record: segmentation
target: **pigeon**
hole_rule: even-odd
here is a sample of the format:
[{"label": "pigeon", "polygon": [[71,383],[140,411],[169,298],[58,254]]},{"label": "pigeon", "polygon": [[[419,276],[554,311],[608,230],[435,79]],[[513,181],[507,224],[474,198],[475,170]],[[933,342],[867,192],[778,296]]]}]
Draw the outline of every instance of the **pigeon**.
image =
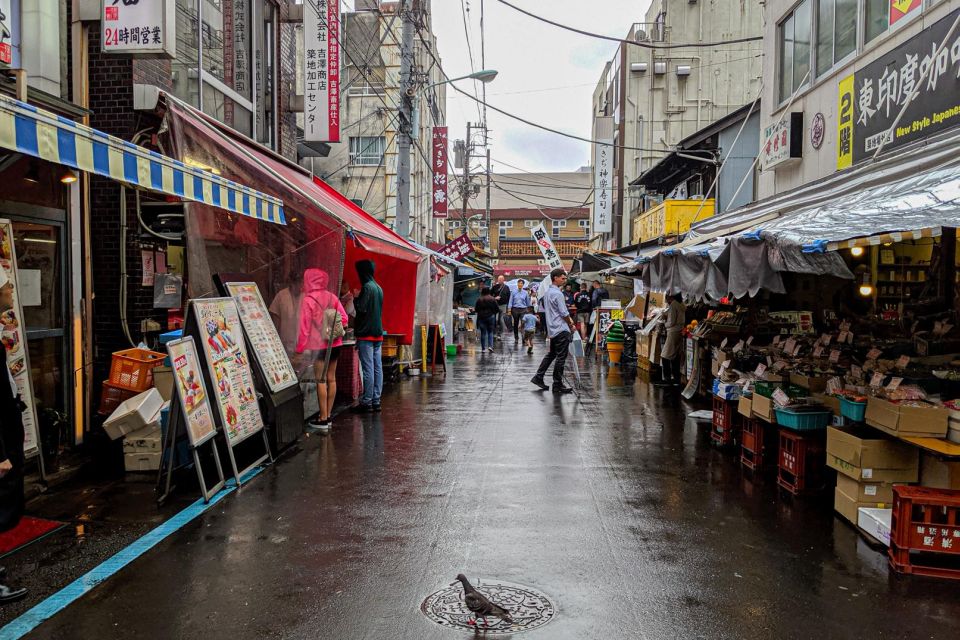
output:
[{"label": "pigeon", "polygon": [[[474,619],[469,622],[469,624],[476,624],[476,618],[478,617],[483,620],[484,626],[488,626],[486,616],[494,616],[498,617],[507,623],[512,624],[513,620],[507,610],[492,602],[485,596],[474,588],[470,583],[465,575],[458,573],[457,580],[462,584],[464,591],[464,599],[467,607],[474,615]],[[455,585],[456,581],[450,585]]]}]

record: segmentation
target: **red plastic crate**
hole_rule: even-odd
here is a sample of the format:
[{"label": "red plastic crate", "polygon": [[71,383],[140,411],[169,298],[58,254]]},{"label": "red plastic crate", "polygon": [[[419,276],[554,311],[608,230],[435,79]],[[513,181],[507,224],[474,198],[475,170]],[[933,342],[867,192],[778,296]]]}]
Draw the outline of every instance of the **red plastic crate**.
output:
[{"label": "red plastic crate", "polygon": [[776,449],[777,442],[775,428],[766,422],[756,418],[744,419],[741,434],[741,465],[753,471],[775,467],[777,462]]},{"label": "red plastic crate", "polygon": [[811,491],[821,490],[824,486],[824,474],[826,458],[825,445],[825,435],[822,431],[799,433],[780,428],[779,435],[778,472],[778,485],[795,495]]},{"label": "red plastic crate", "polygon": [[720,447],[734,444],[738,439],[741,426],[741,416],[736,410],[736,402],[724,400],[715,396],[713,396],[713,416],[711,432],[711,440]]},{"label": "red plastic crate", "polygon": [[960,490],[936,489],[926,487],[894,485],[894,501],[892,514],[890,547],[888,552],[891,566],[897,572],[943,578],[960,579]]},{"label": "red plastic crate", "polygon": [[163,364],[166,354],[138,348],[133,348],[113,353],[109,381],[112,386],[139,392],[145,391],[153,386],[153,369]]},{"label": "red plastic crate", "polygon": [[114,385],[108,381],[103,381],[100,405],[98,411],[100,415],[108,416],[124,401],[137,395],[141,392],[128,389]]}]

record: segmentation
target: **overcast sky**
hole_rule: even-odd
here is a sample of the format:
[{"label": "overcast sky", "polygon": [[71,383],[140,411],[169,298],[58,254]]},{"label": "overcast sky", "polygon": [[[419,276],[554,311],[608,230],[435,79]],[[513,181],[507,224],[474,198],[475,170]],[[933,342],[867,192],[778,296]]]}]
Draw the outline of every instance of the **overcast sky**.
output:
[{"label": "overcast sky", "polygon": [[[592,94],[605,63],[613,57],[617,44],[572,33],[532,19],[494,0],[485,0],[486,67],[498,70],[500,75],[487,86],[487,103],[555,129],[590,138]],[[543,131],[488,110],[493,170],[501,172],[515,171],[497,160],[531,171],[573,171],[589,163],[589,144]],[[510,0],[515,4],[545,17],[589,31],[624,38],[632,23],[642,21],[650,0]],[[451,78],[471,73],[470,57],[465,37],[463,6],[468,8],[468,22],[475,69],[481,69],[480,24],[481,0],[432,0],[433,22],[444,69]],[[465,138],[466,122],[479,122],[478,104],[450,89],[447,93],[447,119],[450,140]],[[460,88],[474,93],[473,82],[458,82]]]}]

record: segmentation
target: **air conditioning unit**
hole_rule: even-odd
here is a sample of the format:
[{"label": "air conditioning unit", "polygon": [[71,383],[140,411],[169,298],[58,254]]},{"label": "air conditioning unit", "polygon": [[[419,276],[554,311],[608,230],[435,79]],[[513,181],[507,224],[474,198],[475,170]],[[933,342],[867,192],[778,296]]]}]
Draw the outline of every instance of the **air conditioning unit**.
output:
[{"label": "air conditioning unit", "polygon": [[643,29],[637,29],[635,36],[635,40],[638,42],[644,42],[649,40],[648,34]]},{"label": "air conditioning unit", "polygon": [[640,73],[645,73],[648,68],[648,63],[644,62],[639,62],[637,63],[631,63],[630,68],[631,72]]},{"label": "air conditioning unit", "polygon": [[676,76],[681,77],[689,76],[691,72],[691,65],[678,65],[676,68]]},{"label": "air conditioning unit", "polygon": [[658,75],[666,74],[667,70],[667,62],[654,62],[654,73]]}]

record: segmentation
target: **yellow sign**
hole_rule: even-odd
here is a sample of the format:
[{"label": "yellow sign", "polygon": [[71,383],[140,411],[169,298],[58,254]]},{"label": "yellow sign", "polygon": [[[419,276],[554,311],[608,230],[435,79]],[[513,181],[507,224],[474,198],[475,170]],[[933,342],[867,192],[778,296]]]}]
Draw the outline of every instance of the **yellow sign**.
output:
[{"label": "yellow sign", "polygon": [[922,0],[891,0],[890,4],[889,25],[893,25],[908,14],[922,6]]},{"label": "yellow sign", "polygon": [[624,309],[611,309],[611,320],[615,321],[624,319]]},{"label": "yellow sign", "polygon": [[838,87],[838,125],[836,146],[837,150],[837,170],[841,170],[851,166],[853,158],[854,132],[854,76],[850,75],[840,81]]}]

